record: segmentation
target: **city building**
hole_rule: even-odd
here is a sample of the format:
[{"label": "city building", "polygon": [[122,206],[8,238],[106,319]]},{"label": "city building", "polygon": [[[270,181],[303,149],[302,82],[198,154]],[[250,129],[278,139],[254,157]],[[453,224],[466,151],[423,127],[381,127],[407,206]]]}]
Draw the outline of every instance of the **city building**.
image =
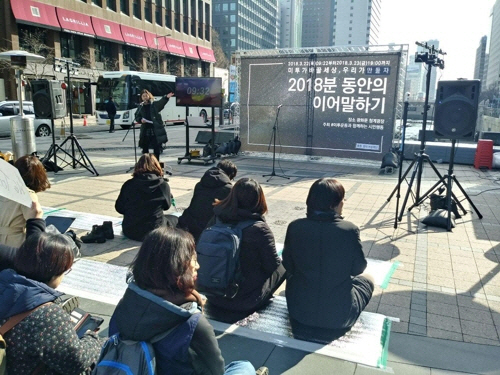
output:
[{"label": "city building", "polygon": [[500,78],[499,79],[500,71],[500,0],[497,0],[494,5],[491,12],[491,29],[489,45],[488,60],[488,66],[486,78],[486,84],[481,86],[483,90],[492,88],[498,86]]},{"label": "city building", "polygon": [[376,45],[378,41],[379,28],[381,11],[381,0],[303,0],[302,35],[302,47],[323,46],[364,45]]},{"label": "city building", "polygon": [[[0,25],[0,50],[32,50],[39,46],[44,47],[36,53],[46,56],[67,59],[80,64],[79,75],[72,80],[78,105],[78,113],[92,113],[91,92],[91,83],[96,81],[100,71],[135,70],[166,73],[184,76],[210,76],[213,70],[214,56],[211,46],[211,27],[212,11],[211,0],[0,0],[0,11],[3,15],[3,21]],[[52,57],[44,63],[43,75],[33,67],[24,70],[27,78],[63,79],[64,75],[55,71]],[[2,76],[5,86],[5,96],[9,98],[17,97],[11,69],[2,69]]]},{"label": "city building", "polygon": [[487,36],[483,36],[480,41],[480,43],[476,51],[475,67],[474,72],[474,79],[479,79],[484,83],[485,77],[486,79],[487,66],[488,54],[486,53],[487,43]]},{"label": "city building", "polygon": [[278,46],[277,41],[279,37],[278,4],[278,0],[213,0],[213,26],[219,35],[219,37],[223,51],[229,59],[236,50],[269,49],[273,49]]},{"label": "city building", "polygon": [[282,48],[300,48],[302,41],[302,18],[303,0],[279,0],[280,18],[280,41],[279,46]]}]

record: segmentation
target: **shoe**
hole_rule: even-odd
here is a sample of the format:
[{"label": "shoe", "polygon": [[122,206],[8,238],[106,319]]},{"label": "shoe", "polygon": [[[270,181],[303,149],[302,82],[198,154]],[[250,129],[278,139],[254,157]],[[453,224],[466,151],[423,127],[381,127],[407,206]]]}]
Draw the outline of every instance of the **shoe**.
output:
[{"label": "shoe", "polygon": [[101,225],[105,238],[108,239],[114,239],[113,223],[110,221],[104,221],[102,227]]},{"label": "shoe", "polygon": [[87,235],[82,236],[81,239],[84,243],[102,243],[106,242],[106,238],[104,232],[103,227],[98,225],[93,225],[92,227],[92,231],[87,233]]},{"label": "shoe", "polygon": [[269,375],[269,369],[267,367],[263,366],[262,367],[258,367],[260,368],[256,370],[256,375]]},{"label": "shoe", "polygon": [[74,310],[79,307],[79,298],[76,296],[66,295],[66,294],[56,298],[55,303],[61,306],[61,307],[65,312],[70,313]]},{"label": "shoe", "polygon": [[82,242],[82,241],[76,234],[73,230],[69,230],[64,234],[67,235],[75,242],[75,243],[79,250],[80,248],[81,250]]}]

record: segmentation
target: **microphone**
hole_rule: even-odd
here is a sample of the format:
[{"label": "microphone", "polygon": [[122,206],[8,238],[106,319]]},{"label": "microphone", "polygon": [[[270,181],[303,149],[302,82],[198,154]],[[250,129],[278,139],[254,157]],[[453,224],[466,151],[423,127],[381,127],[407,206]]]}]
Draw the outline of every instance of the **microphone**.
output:
[{"label": "microphone", "polygon": [[283,104],[281,104],[276,108],[279,109],[281,108]]}]

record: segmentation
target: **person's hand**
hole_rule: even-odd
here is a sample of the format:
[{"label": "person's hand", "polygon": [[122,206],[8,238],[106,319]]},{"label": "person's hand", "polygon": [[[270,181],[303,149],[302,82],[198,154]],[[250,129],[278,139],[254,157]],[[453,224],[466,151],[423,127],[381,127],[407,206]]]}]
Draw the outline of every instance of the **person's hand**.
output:
[{"label": "person's hand", "polygon": [[37,200],[36,202],[32,202],[32,204],[29,213],[29,218],[34,218],[41,219],[43,216],[43,211],[41,206],[39,202]]},{"label": "person's hand", "polygon": [[171,92],[167,94],[167,98],[170,98],[175,95],[173,92]]},{"label": "person's hand", "polygon": [[143,117],[141,120],[141,124],[142,122],[143,124],[147,122],[146,121]]}]

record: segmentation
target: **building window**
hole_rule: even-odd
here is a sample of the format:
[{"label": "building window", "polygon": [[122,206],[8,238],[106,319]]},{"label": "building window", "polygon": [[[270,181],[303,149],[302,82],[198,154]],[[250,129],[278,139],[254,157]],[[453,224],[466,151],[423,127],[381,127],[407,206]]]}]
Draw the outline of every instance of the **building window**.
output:
[{"label": "building window", "polygon": [[174,14],[175,20],[175,30],[180,32],[181,16],[180,4],[180,0],[175,0],[174,7],[175,16]]},{"label": "building window", "polygon": [[211,39],[211,33],[210,31],[211,25],[210,18],[211,20],[210,13],[210,5],[206,3],[205,6],[204,16],[205,24],[205,40],[210,41]]},{"label": "building window", "polygon": [[232,23],[236,22],[236,15],[230,15],[230,22]]},{"label": "building window", "polygon": [[144,6],[144,8],[145,20],[151,23],[152,21],[152,4],[151,0],[146,0]]},{"label": "building window", "polygon": [[61,35],[61,56],[65,58],[70,58],[78,62],[78,57],[82,55],[82,48],[81,37],[74,34],[64,33],[64,31]]},{"label": "building window", "polygon": [[133,0],[133,14],[135,18],[141,19],[141,13],[140,4],[140,0]]},{"label": "building window", "polygon": [[156,24],[162,26],[162,0],[156,0],[155,7],[155,20]]},{"label": "building window", "polygon": [[129,8],[129,1],[127,0],[120,0],[120,11],[125,14],[128,15],[130,15]]},{"label": "building window", "polygon": [[197,17],[196,12],[196,0],[191,0],[191,9],[190,13],[191,23],[191,30],[190,32],[192,36],[196,36],[196,21]]},{"label": "building window", "polygon": [[165,26],[170,29],[172,29],[172,13],[171,0],[166,0],[165,3]]},{"label": "building window", "polygon": [[229,7],[228,9],[228,5],[227,3],[223,3],[222,6],[222,10],[224,11],[228,11]]},{"label": "building window", "polygon": [[189,20],[188,0],[183,0],[183,10],[182,8],[183,16],[183,31],[185,34],[189,34]]},{"label": "building window", "polygon": [[201,38],[203,37],[203,14],[203,2],[200,0],[198,0],[198,18],[197,16],[198,24],[198,37]]},{"label": "building window", "polygon": [[230,33],[231,35],[235,35],[236,33],[236,27],[232,26],[230,28]]},{"label": "building window", "polygon": [[231,11],[235,11],[236,9],[236,3],[232,2],[230,5],[230,9]]},{"label": "building window", "polygon": [[102,0],[92,0],[92,3],[100,7],[102,7]]},{"label": "building window", "polygon": [[106,0],[107,8],[111,10],[116,12],[116,0]]}]

